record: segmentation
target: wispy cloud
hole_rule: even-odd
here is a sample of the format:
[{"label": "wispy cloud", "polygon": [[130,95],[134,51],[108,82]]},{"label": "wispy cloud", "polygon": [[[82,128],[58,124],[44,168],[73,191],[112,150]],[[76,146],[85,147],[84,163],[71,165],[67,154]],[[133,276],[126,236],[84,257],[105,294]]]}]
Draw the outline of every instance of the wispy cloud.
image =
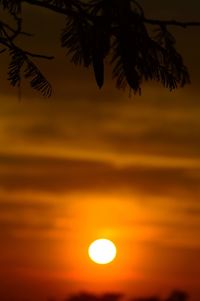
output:
[{"label": "wispy cloud", "polygon": [[117,165],[105,162],[86,159],[82,160],[68,158],[58,158],[38,156],[1,156],[0,161],[0,187],[5,190],[26,191],[55,192],[59,193],[75,191],[98,191],[122,189],[125,188],[131,191],[138,191],[145,195],[152,195],[175,196],[178,198],[189,198],[198,199],[200,192],[200,172],[199,168],[185,167],[178,167],[140,166],[137,162],[133,165]]}]

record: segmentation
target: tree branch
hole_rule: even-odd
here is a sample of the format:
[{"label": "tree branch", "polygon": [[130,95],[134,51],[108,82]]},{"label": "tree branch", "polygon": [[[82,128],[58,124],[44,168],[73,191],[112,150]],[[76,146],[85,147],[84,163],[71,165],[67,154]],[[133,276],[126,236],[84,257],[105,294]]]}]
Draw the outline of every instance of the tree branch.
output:
[{"label": "tree branch", "polygon": [[[61,8],[57,6],[53,5],[48,2],[42,2],[38,0],[22,0],[22,2],[35,6],[45,8],[60,14],[67,16],[76,17],[80,15],[75,11],[66,7],[65,8]],[[76,6],[77,10],[79,10],[79,14],[80,12],[83,13],[88,17],[88,15],[80,6]],[[74,5],[73,3],[72,5]]]},{"label": "tree branch", "polygon": [[[7,29],[9,31],[14,35],[15,35],[15,36],[19,34],[29,36],[33,36],[33,34],[27,32],[21,31],[18,30],[13,28],[9,25],[6,23],[2,21],[0,21],[0,25]],[[12,39],[14,38],[12,37],[11,37]]]},{"label": "tree branch", "polygon": [[[22,0],[22,2],[39,7],[45,8],[60,14],[67,16],[76,17],[80,17],[80,13],[83,17],[89,18],[91,21],[95,21],[98,17],[99,19],[101,17],[92,15],[85,10],[79,5],[74,3],[71,5],[76,7],[76,10],[70,9],[66,7],[65,8],[61,8],[57,6],[53,5],[48,2],[43,2],[39,0]],[[144,17],[140,19],[145,23],[154,25],[177,26],[184,28],[192,26],[200,26],[200,22],[199,21],[195,22],[192,21],[184,22],[173,20],[164,20],[150,19]],[[140,4],[136,1],[134,1],[135,3],[141,11],[143,16],[143,10]]]},{"label": "tree branch", "polygon": [[48,59],[49,60],[54,59],[54,56],[50,56],[39,54],[33,53],[28,51],[22,50],[24,54],[28,55],[29,56],[37,58]]},{"label": "tree branch", "polygon": [[[7,39],[1,38],[0,40],[0,44],[4,45],[5,46],[9,49],[14,49],[14,48],[19,50],[28,56],[34,57],[37,58],[47,59],[50,60],[54,58],[54,56],[50,56],[39,54],[34,53],[24,50],[20,48],[14,44],[13,40],[16,36],[16,33],[18,33],[18,31],[14,32],[12,37],[9,36],[6,31],[4,27],[3,23],[1,23],[2,27],[2,30],[6,38]],[[1,53],[5,51],[5,49],[3,49]],[[8,28],[8,26],[5,27]]]},{"label": "tree branch", "polygon": [[200,26],[200,22],[184,22],[173,20],[159,20],[153,19],[143,18],[144,23],[146,23],[154,25],[158,25],[161,26],[159,25],[172,26],[178,26],[184,28],[191,26]]},{"label": "tree branch", "polygon": [[[29,79],[32,87],[41,91],[45,95],[50,95],[51,91],[51,86],[30,58],[53,59],[53,56],[34,53],[24,50],[17,46],[16,38],[23,34],[30,35],[22,31],[23,19],[23,15],[20,9],[21,4],[26,5],[32,8],[42,8],[46,11],[50,11],[65,17],[66,21],[66,26],[62,33],[61,41],[62,47],[66,47],[67,51],[67,55],[72,55],[72,62],[82,64],[87,67],[93,65],[96,80],[98,85],[102,86],[104,60],[112,50],[113,75],[117,81],[117,85],[120,89],[127,83],[135,93],[140,92],[140,87],[143,80],[155,80],[162,83],[164,87],[168,88],[171,90],[189,83],[189,74],[181,56],[177,51],[175,47],[175,38],[168,30],[167,26],[183,27],[181,28],[200,26],[200,21],[196,22],[192,21],[163,20],[146,18],[144,12],[139,0],[124,0],[126,7],[118,0],[112,2],[112,6],[109,1],[85,0],[12,0],[0,1],[0,3],[13,19],[15,25],[10,25],[0,20],[0,45],[2,45],[0,54],[7,50],[12,58],[9,67],[9,79],[12,85],[20,84],[20,73],[25,61],[24,77]],[[152,37],[150,31],[146,28],[150,26],[160,29],[155,37]]]},{"label": "tree branch", "polygon": [[22,0],[22,2],[30,4],[34,6],[45,8],[64,15],[66,16],[67,15],[74,16],[74,12],[73,14],[72,10],[64,8],[60,8],[47,2],[43,2],[36,0]]},{"label": "tree branch", "polygon": [[75,17],[76,18],[80,18],[80,15],[94,22],[99,17],[95,16],[92,15],[85,10],[79,5],[74,3],[72,3],[72,6],[76,6],[75,7],[76,10],[67,8],[68,7],[63,8],[53,5],[48,2],[42,2],[38,0],[22,0],[22,2],[38,7],[45,8],[57,13],[61,14],[65,16]]}]

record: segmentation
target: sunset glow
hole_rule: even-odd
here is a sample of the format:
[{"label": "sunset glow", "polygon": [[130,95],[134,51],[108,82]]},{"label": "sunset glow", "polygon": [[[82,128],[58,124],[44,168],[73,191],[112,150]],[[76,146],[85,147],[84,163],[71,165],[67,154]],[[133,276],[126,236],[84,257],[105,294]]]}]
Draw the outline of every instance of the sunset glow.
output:
[{"label": "sunset glow", "polygon": [[[100,91],[96,86],[93,69],[81,68],[70,63],[65,49],[57,45],[61,30],[68,21],[63,16],[26,4],[22,6],[25,14],[24,33],[27,27],[33,38],[22,34],[17,43],[25,49],[31,49],[33,44],[36,52],[55,56],[55,60],[42,60],[32,57],[53,86],[54,92],[51,99],[45,99],[22,81],[21,101],[18,101],[18,89],[11,88],[7,81],[7,71],[6,54],[2,54],[2,68],[6,73],[1,76],[0,107],[0,301],[44,301],[48,300],[67,301],[69,296],[85,292],[99,296],[108,292],[123,294],[123,298],[117,301],[146,300],[142,297],[155,296],[155,300],[167,301],[172,290],[180,289],[188,293],[190,301],[200,301],[200,113],[200,28],[173,29],[176,33],[177,45],[190,69],[192,83],[183,89],[179,89],[171,93],[153,82],[144,82],[141,95],[129,95],[129,90],[123,91],[116,90],[110,74],[109,66],[105,65],[105,86]],[[200,1],[155,1],[139,0],[147,12],[147,18],[195,20],[199,19]],[[36,3],[62,3],[68,7],[68,1],[42,1]],[[89,301],[111,301],[97,297]],[[76,1],[69,1],[76,11]],[[110,1],[92,1],[105,4]]]}]

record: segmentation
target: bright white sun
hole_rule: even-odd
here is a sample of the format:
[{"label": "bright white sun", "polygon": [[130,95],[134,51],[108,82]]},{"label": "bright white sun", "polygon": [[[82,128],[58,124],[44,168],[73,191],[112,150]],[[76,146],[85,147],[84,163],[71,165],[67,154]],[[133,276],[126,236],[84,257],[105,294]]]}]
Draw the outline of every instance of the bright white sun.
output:
[{"label": "bright white sun", "polygon": [[89,256],[95,263],[102,264],[107,264],[114,260],[114,259],[116,256],[116,248],[113,242],[107,239],[98,239],[91,243],[88,250]]}]

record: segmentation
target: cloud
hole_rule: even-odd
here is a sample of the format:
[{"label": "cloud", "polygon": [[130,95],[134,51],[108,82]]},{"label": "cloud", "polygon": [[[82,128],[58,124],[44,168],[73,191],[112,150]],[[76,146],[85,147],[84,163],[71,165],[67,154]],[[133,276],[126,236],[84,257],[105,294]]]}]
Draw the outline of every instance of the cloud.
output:
[{"label": "cloud", "polygon": [[148,86],[144,88],[147,90],[142,99],[137,98],[133,100],[124,100],[121,94],[104,92],[100,95],[92,88],[88,86],[91,91],[82,96],[72,93],[68,95],[68,102],[63,99],[54,99],[52,103],[44,103],[40,101],[32,100],[26,103],[20,105],[13,102],[13,107],[11,112],[10,107],[5,104],[2,111],[1,140],[0,150],[5,153],[11,152],[15,149],[22,153],[25,150],[34,153],[41,151],[55,156],[60,152],[71,152],[71,154],[78,152],[84,158],[84,152],[92,153],[96,158],[102,154],[112,157],[117,157],[118,161],[137,155],[160,157],[190,159],[195,159],[199,165],[199,154],[200,144],[199,139],[200,123],[199,119],[200,107],[194,96],[189,95],[189,93],[177,92],[172,95]]},{"label": "cloud", "polygon": [[39,202],[41,203],[36,202],[33,200],[31,201],[27,199],[21,200],[17,200],[16,202],[16,198],[13,197],[13,200],[12,198],[3,200],[2,197],[0,203],[1,213],[4,211],[14,212],[19,211],[42,211],[46,212],[46,211],[54,209],[54,205],[50,203],[45,203]]},{"label": "cloud", "polygon": [[56,141],[57,140],[61,140],[67,139],[69,138],[67,134],[60,128],[53,123],[49,122],[39,122],[35,124],[33,124],[31,125],[21,129],[20,134],[19,132],[17,133],[22,135],[20,136],[24,136],[26,138],[31,138],[31,140],[35,140],[40,141],[40,140],[44,141],[52,140]]},{"label": "cloud", "polygon": [[59,206],[52,206],[51,204],[47,205],[42,205],[36,201],[35,204],[28,204],[25,199],[21,203],[17,200],[10,202],[8,197],[7,203],[0,201],[0,239],[2,246],[5,244],[5,246],[16,241],[27,240],[32,242],[36,240],[37,241],[41,239],[54,239],[59,240],[60,238],[65,239],[66,234],[69,230],[68,222],[70,217],[67,212],[63,207],[59,209]]},{"label": "cloud", "polygon": [[[130,202],[138,206],[137,211],[139,215],[138,219],[134,214],[123,222],[126,229],[136,227],[148,230],[153,233],[158,230],[165,234],[171,242],[170,237],[174,237],[174,228],[179,233],[195,233],[190,237],[193,243],[194,237],[199,230],[198,224],[200,187],[200,170],[183,167],[166,167],[131,165],[117,165],[106,162],[86,159],[79,159],[36,156],[0,155],[0,227],[6,234],[30,236],[45,235],[52,237],[61,237],[63,232],[68,230],[68,223],[71,218],[68,211],[68,206],[74,199],[73,195],[79,195],[78,199],[88,195],[120,195],[121,203],[127,195]],[[146,207],[144,218],[140,215]],[[166,219],[164,213],[165,209],[167,213]],[[187,226],[184,225],[187,219]],[[177,241],[181,238],[177,236]]]},{"label": "cloud", "polygon": [[142,166],[138,165],[118,166],[110,163],[86,159],[55,158],[51,157],[35,156],[1,156],[0,161],[0,188],[9,191],[33,191],[61,193],[65,192],[92,191],[114,191],[126,189],[133,192],[139,192],[145,195],[153,195],[174,196],[185,199],[190,197],[194,200],[198,200],[200,193],[200,170],[186,167],[172,167]]},{"label": "cloud", "polygon": [[198,218],[200,218],[200,207],[194,207],[192,206],[187,208],[183,211],[188,215],[190,215],[194,217],[194,216]]}]

